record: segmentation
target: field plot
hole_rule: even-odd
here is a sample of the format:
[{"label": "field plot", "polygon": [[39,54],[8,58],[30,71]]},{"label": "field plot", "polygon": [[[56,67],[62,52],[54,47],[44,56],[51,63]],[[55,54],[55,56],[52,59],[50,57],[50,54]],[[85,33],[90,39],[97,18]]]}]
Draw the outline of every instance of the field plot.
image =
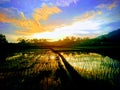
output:
[{"label": "field plot", "polygon": [[120,84],[120,62],[117,60],[111,58],[107,56],[103,56],[97,53],[85,53],[72,51],[70,52],[66,51],[68,52],[61,52],[61,53],[67,61],[68,62],[69,62],[71,66],[73,66],[75,70],[79,73],[81,77],[88,79],[88,80],[101,81],[109,83],[114,86],[117,86],[117,84],[119,88]]},{"label": "field plot", "polygon": [[110,89],[115,90],[119,90],[120,88],[120,62],[107,56],[103,56],[99,54],[95,53],[85,53],[73,51],[60,52],[52,49],[33,49],[31,50],[24,51],[22,52],[14,53],[14,55],[6,57],[6,61],[1,63],[0,64],[0,90],[10,90],[8,89],[15,90],[27,90],[25,89],[34,90],[66,90],[70,89],[75,90],[73,89],[78,90],[82,88],[85,90],[88,88],[94,90],[98,90],[98,88],[103,89],[107,88]]},{"label": "field plot", "polygon": [[[36,90],[40,89],[41,90],[54,90],[58,89],[63,88],[64,85],[61,84],[65,84],[61,82],[64,82],[67,76],[66,72],[67,72],[64,65],[61,60],[58,56],[58,55],[49,50],[45,50],[40,49],[42,50],[34,50],[26,51],[18,53],[15,53],[14,56],[10,56],[6,58],[6,62],[2,63],[1,62],[0,69],[0,89],[3,90],[11,89],[12,90],[23,90],[28,89],[33,90],[37,89]],[[63,73],[62,74],[62,75],[59,74]],[[65,79],[61,79],[64,78],[65,78]],[[65,76],[62,76],[63,75]]]}]

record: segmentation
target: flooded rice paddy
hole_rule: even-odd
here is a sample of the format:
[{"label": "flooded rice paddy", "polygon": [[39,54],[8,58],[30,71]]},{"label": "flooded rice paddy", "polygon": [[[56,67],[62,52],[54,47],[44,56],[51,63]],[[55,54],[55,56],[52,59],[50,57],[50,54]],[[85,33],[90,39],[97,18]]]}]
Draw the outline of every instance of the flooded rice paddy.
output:
[{"label": "flooded rice paddy", "polygon": [[[104,56],[100,54],[92,52],[87,53],[73,51],[61,52],[55,53],[48,49],[32,49],[34,50],[29,50],[21,52],[14,53],[14,54],[5,58],[6,61],[1,63],[0,64],[0,89],[3,90],[10,90],[8,89],[17,90],[23,90],[27,89],[34,90],[63,90],[71,88],[73,89],[77,87],[79,88],[80,89],[82,85],[82,79],[78,82],[77,81],[73,79],[73,77],[76,78],[76,74],[72,75],[73,71],[69,71],[71,67],[78,73],[80,77],[84,79],[88,81],[94,81],[98,82],[100,81],[109,83],[109,85],[111,85],[115,86],[119,90],[120,82],[120,61],[109,57],[110,56]],[[69,64],[69,68],[68,65],[67,66],[65,62],[67,62]],[[84,84],[87,86],[88,83]],[[95,88],[95,90],[97,89],[99,88]],[[64,59],[64,60],[61,59],[65,58]],[[93,84],[88,85],[89,86]],[[94,89],[94,87],[91,88]],[[61,56],[58,55],[60,54]],[[60,57],[62,56],[63,58]]]},{"label": "flooded rice paddy", "polygon": [[76,71],[84,78],[95,80],[103,80],[108,81],[113,84],[119,83],[120,85],[120,62],[117,60],[113,59],[108,56],[104,56],[97,53],[93,53],[91,52],[87,53],[83,52],[85,53],[77,52],[66,52],[68,53],[63,52],[61,53],[70,64],[72,66],[73,66]]}]

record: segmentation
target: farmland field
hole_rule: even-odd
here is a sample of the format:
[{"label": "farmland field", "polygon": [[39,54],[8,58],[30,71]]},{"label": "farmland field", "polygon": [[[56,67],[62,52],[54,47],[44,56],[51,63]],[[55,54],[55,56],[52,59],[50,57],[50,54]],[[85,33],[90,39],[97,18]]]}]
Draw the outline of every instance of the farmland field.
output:
[{"label": "farmland field", "polygon": [[[49,50],[44,50],[40,49],[42,50],[31,50],[18,53],[16,53],[12,56],[6,57],[6,62],[2,63],[1,62],[0,69],[0,88],[4,90],[5,89],[19,90],[28,89],[40,89],[38,88],[45,90],[49,88],[55,89],[59,87],[61,85],[61,81],[59,77],[55,77],[58,76],[55,74],[59,73],[59,70],[58,61],[55,59],[57,55]],[[61,62],[60,59],[59,62]]]},{"label": "farmland field", "polygon": [[108,56],[103,56],[100,54],[91,52],[87,53],[78,51],[56,52],[53,51],[48,49],[30,49],[32,50],[28,50],[20,52],[15,53],[12,55],[8,56],[5,58],[5,62],[0,63],[0,89],[3,90],[9,90],[7,89],[16,90],[23,90],[27,89],[34,90],[58,90],[73,89],[88,88],[85,86],[88,86],[93,89],[96,90],[98,89],[97,85],[98,86],[103,89],[105,85],[107,87],[111,86],[114,90],[114,88],[119,90],[120,82],[120,62],[117,60],[113,59]]},{"label": "farmland field", "polygon": [[102,80],[107,81],[113,84],[119,83],[120,85],[120,81],[117,80],[120,80],[120,76],[119,78],[120,72],[120,62],[107,56],[103,56],[97,53],[93,53],[89,52],[90,53],[73,52],[63,52],[61,53],[71,65],[72,66],[73,66],[76,71],[84,78],[95,80]]}]

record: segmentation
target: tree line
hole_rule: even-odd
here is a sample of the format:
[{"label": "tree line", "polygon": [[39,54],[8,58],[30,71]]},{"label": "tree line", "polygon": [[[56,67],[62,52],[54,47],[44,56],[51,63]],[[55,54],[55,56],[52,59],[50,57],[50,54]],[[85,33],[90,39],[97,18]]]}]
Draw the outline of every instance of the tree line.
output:
[{"label": "tree line", "polygon": [[15,52],[19,52],[23,50],[32,49],[45,48],[43,49],[48,48],[78,48],[85,47],[89,47],[93,46],[91,47],[101,46],[105,47],[112,46],[110,47],[116,46],[114,47],[119,46],[120,46],[120,41],[119,34],[117,35],[114,34],[114,39],[113,36],[110,34],[101,36],[94,38],[91,39],[87,37],[83,38],[77,37],[71,36],[73,37],[65,37],[64,39],[52,42],[50,40],[46,39],[31,39],[19,38],[17,43],[12,43],[8,42],[5,35],[1,34],[0,35],[0,61],[4,61],[4,59],[6,56]]},{"label": "tree line", "polygon": [[101,46],[114,45],[118,45],[120,44],[119,40],[120,42],[119,38],[116,42],[114,39],[114,41],[109,38],[108,39],[106,34],[106,36],[104,35],[99,37],[93,38],[91,39],[87,37],[83,38],[71,36],[72,37],[66,37],[63,39],[56,41],[51,42],[49,39],[35,39],[37,38],[32,39],[18,38],[18,42],[16,43],[9,43],[7,40],[5,35],[1,34],[0,35],[0,46],[1,50],[5,51],[3,50],[7,49],[8,50],[10,49],[14,51],[15,50],[23,50],[33,48],[44,48],[59,47],[73,47],[88,46]]}]

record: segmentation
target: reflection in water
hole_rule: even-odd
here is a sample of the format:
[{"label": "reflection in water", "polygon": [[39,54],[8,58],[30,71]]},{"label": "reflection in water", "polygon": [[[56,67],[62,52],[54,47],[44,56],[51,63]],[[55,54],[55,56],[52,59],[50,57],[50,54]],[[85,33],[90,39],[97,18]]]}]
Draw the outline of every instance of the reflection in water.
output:
[{"label": "reflection in water", "polygon": [[41,50],[32,50],[16,53],[12,56],[10,56],[6,57],[6,62],[5,62],[1,64],[0,62],[0,88],[6,88],[2,90],[10,89],[9,88],[13,90],[29,90],[27,89],[34,90],[48,90],[48,89],[52,90],[56,90],[57,87],[58,89],[61,84],[61,81],[60,76],[62,75],[57,75],[62,72],[57,69],[59,69],[59,65],[57,60],[56,59],[57,54],[56,54],[49,50],[43,49],[44,50],[39,49]]},{"label": "reflection in water", "polygon": [[74,52],[67,53],[69,52],[65,53],[63,52],[61,53],[66,59],[74,68],[81,76],[88,79],[97,80],[106,80],[112,83],[120,83],[120,77],[119,79],[120,69],[120,63],[118,61],[111,58],[107,56],[103,56],[99,54],[95,53],[78,53],[76,52],[72,53]]},{"label": "reflection in water", "polygon": [[[61,87],[71,86],[70,88],[72,87],[71,84],[74,86],[75,85],[75,87],[81,85],[76,79],[73,78],[77,76],[78,75],[70,73],[73,72],[73,71],[70,66],[66,67],[65,63],[61,62],[63,61],[62,58],[59,57],[58,54],[52,52],[52,51],[44,49],[43,50],[39,49],[41,50],[32,50],[16,53],[13,55],[6,57],[6,62],[2,63],[0,63],[0,88],[3,87],[8,88],[6,89],[11,88],[15,90],[23,90],[23,88],[27,90],[28,89],[33,90],[37,89],[36,90],[40,89],[41,90],[49,90],[47,89],[54,90],[61,90]],[[117,61],[113,59],[108,57],[109,56],[103,57],[102,55],[95,53],[86,53],[70,52],[64,53],[66,52],[62,53],[61,53],[64,57],[75,69],[82,77],[93,80],[105,80],[110,82],[115,85],[118,84],[120,84],[120,76],[119,78],[120,72],[120,63]],[[71,74],[70,76],[73,76],[72,79],[68,77],[69,74]],[[70,81],[70,86],[68,83]],[[73,80],[73,82],[71,82],[71,80]],[[78,85],[75,84],[79,83]],[[81,77],[80,80],[82,80]],[[80,81],[80,82],[84,83],[81,81]],[[86,80],[85,83],[86,85]],[[69,67],[69,71],[68,69]]]},{"label": "reflection in water", "polygon": [[55,60],[56,56],[56,54],[48,50],[33,50],[29,51],[16,53],[15,52],[13,56],[10,56],[6,57],[6,62],[5,62],[1,65],[0,66],[0,71],[4,71],[5,70],[9,71],[10,70],[15,71],[13,70],[24,69],[32,68],[36,69],[32,71],[36,72],[37,70],[39,73],[39,69],[35,67],[37,66],[38,68],[38,65],[41,70],[48,70],[46,71],[51,70],[53,70],[57,68],[58,67],[51,67],[51,65],[52,63],[52,66],[56,66],[56,64],[57,64]]}]

